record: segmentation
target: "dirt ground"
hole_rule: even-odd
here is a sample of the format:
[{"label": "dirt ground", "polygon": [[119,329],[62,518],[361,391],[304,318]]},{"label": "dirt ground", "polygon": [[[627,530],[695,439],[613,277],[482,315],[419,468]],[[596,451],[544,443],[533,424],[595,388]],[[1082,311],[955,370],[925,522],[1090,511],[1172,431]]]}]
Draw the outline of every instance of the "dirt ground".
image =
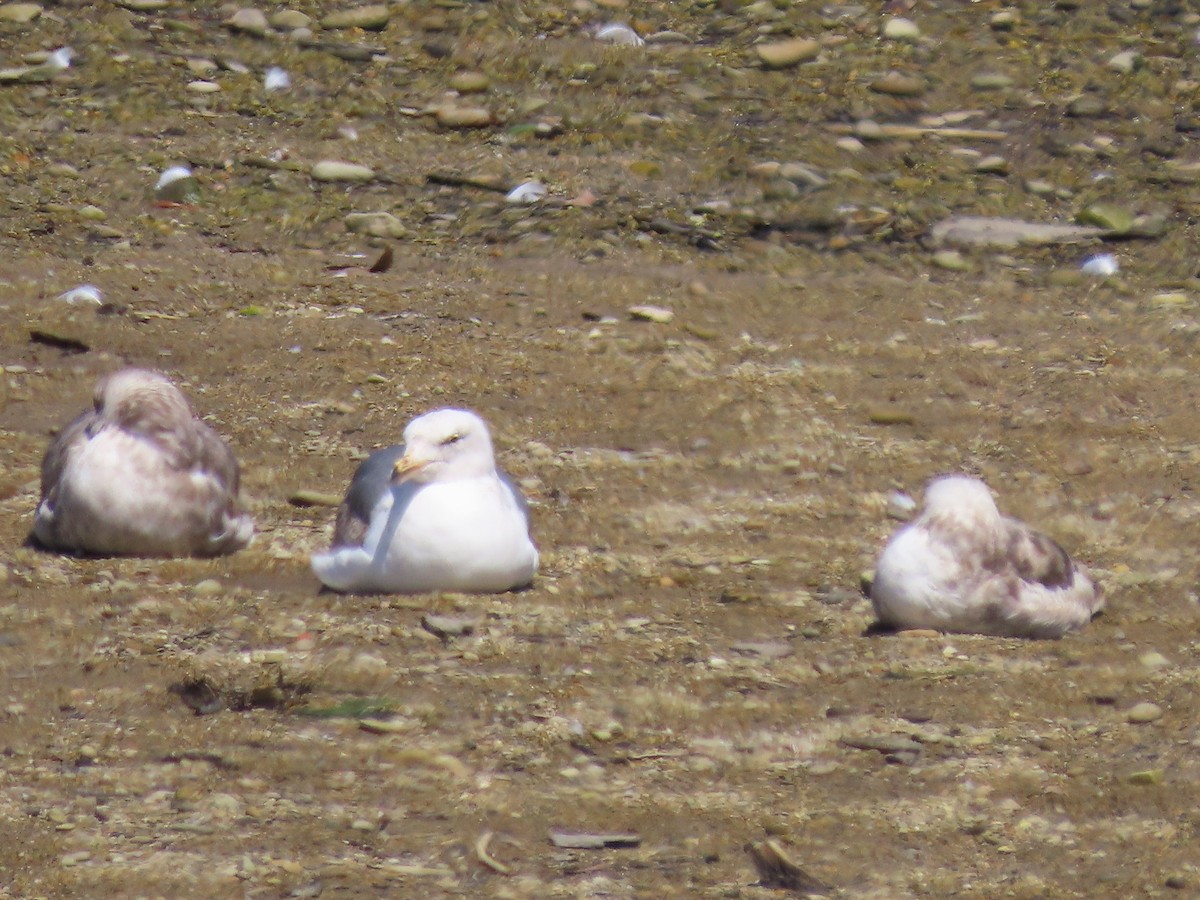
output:
[{"label": "dirt ground", "polygon": [[[1197,374],[1196,18],[1182,4],[917,3],[918,42],[883,41],[878,4],[607,3],[398,3],[383,31],[317,31],[321,47],[225,29],[232,7],[170,3],[160,10],[56,3],[27,25],[0,22],[0,65],[67,44],[79,55],[53,80],[0,84],[0,366],[0,873],[1,897],[771,897],[745,847],[771,838],[835,895],[854,897],[1175,897],[1200,893],[1200,643],[1197,639]],[[238,452],[258,534],[252,548],[221,560],[70,559],[26,547],[47,438],[89,402],[95,378],[126,363],[164,369]],[[363,454],[396,440],[412,416],[442,405],[468,405],[490,421],[501,462],[528,493],[543,564],[532,590],[501,596],[346,597],[319,592],[307,556],[328,543],[334,510],[295,502],[300,491],[339,495]],[[892,529],[887,496],[953,470],[984,476],[1004,510],[1037,524],[1091,566],[1109,594],[1106,614],[1062,642],[876,635],[860,582]],[[1162,219],[1164,231],[1116,242],[936,254],[929,227],[956,212],[1066,222],[1098,200]],[[795,68],[764,70],[752,45],[794,36],[820,39],[821,57]],[[180,162],[195,169],[200,194],[182,206],[154,202],[158,173]],[[614,18],[661,37],[642,47],[605,47],[581,30]],[[486,107],[493,123],[478,129],[440,128],[433,107],[448,102]],[[371,165],[368,183],[319,183],[307,173],[322,158]],[[851,144],[862,119],[934,130]],[[349,212],[393,214],[387,239],[348,231]],[[510,205],[499,192],[534,177],[551,189],[540,204]],[[1113,252],[1122,270],[1106,280],[1080,275],[1081,260]],[[620,839],[596,850],[555,846],[558,830]],[[482,71],[488,90],[446,101],[452,78]],[[84,282],[103,290],[105,305],[67,304],[58,295]],[[263,93],[265,66],[287,68],[291,91]],[[917,93],[878,89],[889,71],[920,79]],[[1124,75],[1106,61],[1132,47],[1141,61]],[[998,91],[969,81],[983,70],[1010,77]],[[948,122],[1003,136],[937,134]],[[628,312],[645,304],[672,312],[651,322]],[[1156,704],[1154,721],[1130,722],[1136,704]],[[335,7],[297,4],[316,20]]]}]

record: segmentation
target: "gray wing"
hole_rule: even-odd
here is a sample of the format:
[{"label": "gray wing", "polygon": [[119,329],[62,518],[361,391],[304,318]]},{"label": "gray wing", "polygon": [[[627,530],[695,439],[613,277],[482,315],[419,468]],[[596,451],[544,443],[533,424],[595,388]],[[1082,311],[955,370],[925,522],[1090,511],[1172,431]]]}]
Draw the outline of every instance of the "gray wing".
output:
[{"label": "gray wing", "polygon": [[52,503],[72,446],[81,438],[87,435],[99,418],[95,410],[87,410],[78,415],[53,438],[42,460],[41,473],[41,489],[42,499],[50,499]]},{"label": "gray wing", "polygon": [[337,512],[332,547],[361,546],[366,536],[372,511],[382,495],[390,489],[392,474],[396,463],[404,454],[404,445],[393,445],[374,452],[360,464],[352,479],[346,495]]},{"label": "gray wing", "polygon": [[497,472],[501,481],[513,496],[525,520],[527,530],[531,521],[529,505],[522,492],[516,484],[507,473],[498,469]]},{"label": "gray wing", "polygon": [[226,487],[231,495],[237,495],[240,487],[240,470],[236,456],[229,444],[212,428],[197,418],[190,423],[191,433],[187,441],[190,450],[186,464],[180,468],[198,469],[216,477],[218,481]]}]

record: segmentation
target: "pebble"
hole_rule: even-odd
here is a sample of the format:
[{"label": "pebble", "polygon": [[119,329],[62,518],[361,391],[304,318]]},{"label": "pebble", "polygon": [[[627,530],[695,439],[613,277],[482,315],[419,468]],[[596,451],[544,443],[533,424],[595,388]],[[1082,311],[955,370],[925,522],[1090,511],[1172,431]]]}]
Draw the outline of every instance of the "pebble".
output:
[{"label": "pebble", "polygon": [[1124,207],[1109,203],[1094,203],[1084,208],[1076,217],[1076,221],[1081,224],[1094,226],[1106,229],[1117,234],[1123,234],[1128,233],[1134,224],[1136,217],[1132,211]]},{"label": "pebble", "polygon": [[1127,777],[1128,783],[1139,785],[1154,785],[1162,783],[1165,777],[1165,772],[1161,769],[1150,769],[1131,773]]},{"label": "pebble", "polygon": [[340,29],[359,28],[365,30],[381,30],[386,26],[391,17],[391,11],[389,6],[381,4],[373,4],[365,6],[334,12],[322,18],[320,23],[323,28],[332,29]]},{"label": "pebble", "polygon": [[628,311],[632,319],[665,324],[671,322],[674,318],[674,313],[669,309],[662,307],[650,305],[642,305],[630,307]]},{"label": "pebble", "polygon": [[298,10],[284,9],[270,15],[268,21],[272,27],[283,30],[291,30],[310,27],[312,20],[308,15]]},{"label": "pebble", "polygon": [[279,67],[270,67],[265,71],[263,85],[265,91],[269,92],[287,90],[291,85],[290,77],[286,71]]},{"label": "pebble", "polygon": [[480,107],[463,107],[448,105],[437,108],[435,118],[439,126],[447,128],[481,128],[492,124],[493,120],[492,114],[488,109]]},{"label": "pebble", "polygon": [[183,203],[195,200],[198,195],[198,184],[190,168],[186,166],[172,166],[165,170],[160,176],[154,188],[154,195],[156,200],[168,202]]},{"label": "pebble", "polygon": [[1095,118],[1105,115],[1108,111],[1108,105],[1102,97],[1090,93],[1079,96],[1069,104],[1067,110],[1067,115],[1074,118]]},{"label": "pebble", "polygon": [[257,37],[264,37],[269,31],[269,25],[266,15],[258,9],[243,8],[236,11],[225,23],[228,28]]},{"label": "pebble", "polygon": [[1128,710],[1126,714],[1127,721],[1133,724],[1145,724],[1153,722],[1159,719],[1163,714],[1163,710],[1156,704],[1147,701],[1143,701],[1135,705]]},{"label": "pebble", "polygon": [[368,166],[341,161],[331,160],[324,160],[315,164],[310,171],[310,175],[314,180],[328,182],[365,182],[374,178],[374,171]]},{"label": "pebble", "polygon": [[934,253],[932,257],[933,264],[939,268],[951,271],[968,271],[971,267],[971,262],[958,251],[954,250],[941,250]]},{"label": "pebble", "polygon": [[69,305],[88,304],[98,306],[103,304],[103,292],[96,286],[89,284],[82,284],[59,295],[56,299]]},{"label": "pebble", "polygon": [[906,493],[898,491],[893,491],[888,495],[886,511],[888,517],[900,521],[909,521],[914,516],[917,506],[916,500]]},{"label": "pebble", "polygon": [[487,75],[476,71],[463,71],[452,76],[449,83],[451,88],[461,94],[480,93],[486,92],[490,86],[490,80]]},{"label": "pebble", "polygon": [[973,75],[969,83],[973,89],[979,91],[989,91],[1006,89],[1012,86],[1014,82],[1013,78],[1002,73],[986,72]]},{"label": "pebble", "polygon": [[816,40],[798,38],[786,41],[765,43],[756,45],[755,52],[765,68],[774,69],[786,68],[816,59],[820,52],[821,46]]},{"label": "pebble", "polygon": [[1171,664],[1170,660],[1160,653],[1156,651],[1149,651],[1139,655],[1139,663],[1144,667],[1150,669],[1159,669],[1169,667]]},{"label": "pebble", "polygon": [[516,204],[533,204],[545,198],[547,194],[547,187],[539,181],[527,181],[514,188],[505,195],[506,202]]},{"label": "pebble", "polygon": [[645,42],[630,26],[620,23],[611,23],[603,26],[596,31],[595,36],[596,40],[618,46],[642,46]]},{"label": "pebble", "polygon": [[211,597],[216,596],[224,592],[224,587],[218,579],[204,579],[193,586],[192,591],[193,595],[199,597]]},{"label": "pebble", "polygon": [[887,20],[883,28],[883,36],[889,40],[916,42],[920,37],[922,33],[916,23],[909,19],[902,17],[894,17]]},{"label": "pebble", "polygon": [[1099,277],[1106,277],[1116,274],[1119,270],[1118,260],[1111,254],[1097,254],[1087,258],[1080,266],[1081,273]]},{"label": "pebble", "polygon": [[870,89],[878,93],[894,96],[906,97],[919,96],[925,92],[925,81],[919,77],[895,71],[891,71],[880,78],[876,79],[870,83]]},{"label": "pebble", "polygon": [[1117,53],[1108,60],[1107,65],[1109,68],[1121,74],[1130,74],[1141,66],[1143,59],[1141,55],[1133,50],[1128,50]]},{"label": "pebble", "polygon": [[975,171],[982,174],[1007,174],[1009,170],[1009,162],[1005,158],[998,155],[988,155],[977,161],[974,167]]},{"label": "pebble", "polygon": [[188,83],[187,88],[190,92],[201,94],[210,94],[218,92],[222,89],[217,82],[202,80],[195,80]]},{"label": "pebble", "polygon": [[42,14],[43,10],[40,5],[33,3],[11,3],[0,6],[0,20],[20,24],[27,24]]},{"label": "pebble", "polygon": [[1013,29],[1020,20],[1019,14],[1014,10],[1002,10],[993,14],[989,21],[990,26],[993,30],[1002,31],[1007,31]]},{"label": "pebble", "polygon": [[363,212],[347,214],[343,220],[347,230],[353,233],[385,238],[402,238],[406,236],[407,229],[396,216],[385,211]]}]

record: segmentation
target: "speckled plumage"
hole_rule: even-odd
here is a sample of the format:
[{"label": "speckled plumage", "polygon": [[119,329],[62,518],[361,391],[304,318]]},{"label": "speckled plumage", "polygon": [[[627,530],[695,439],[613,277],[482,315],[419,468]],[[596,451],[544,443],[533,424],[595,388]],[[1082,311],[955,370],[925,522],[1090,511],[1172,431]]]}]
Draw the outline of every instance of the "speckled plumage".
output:
[{"label": "speckled plumage", "polygon": [[239,467],[232,450],[215,431],[196,417],[185,397],[163,374],[131,367],[102,378],[95,389],[94,408],[79,415],[53,439],[43,459],[41,500],[35,516],[34,538],[46,548],[79,553],[162,557],[195,555],[209,556],[232,552],[251,543],[254,523],[239,505]]},{"label": "speckled plumage", "polygon": [[1084,627],[1104,606],[1104,595],[1084,567],[1076,564],[1056,542],[1015,519],[1002,516],[984,482],[965,476],[949,476],[933,480],[926,490],[924,509],[918,518],[893,536],[878,560],[870,595],[881,624],[900,629],[927,628],[947,631],[1053,639]]}]

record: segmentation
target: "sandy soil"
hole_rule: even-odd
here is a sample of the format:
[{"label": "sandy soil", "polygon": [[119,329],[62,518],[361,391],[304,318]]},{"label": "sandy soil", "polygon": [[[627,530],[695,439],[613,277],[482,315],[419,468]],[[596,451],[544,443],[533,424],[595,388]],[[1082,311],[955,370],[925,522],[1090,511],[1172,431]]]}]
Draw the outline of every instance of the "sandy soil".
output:
[{"label": "sandy soil", "polygon": [[[370,63],[223,30],[224,10],[57,6],[0,36],[5,63],[66,43],[82,51],[75,67],[48,83],[0,87],[0,165],[6,188],[0,271],[0,809],[0,897],[770,897],[744,847],[771,837],[836,894],[869,897],[1182,897],[1198,891],[1197,525],[1196,195],[1176,103],[1197,90],[1188,13],[1025,3],[1015,31],[989,25],[1000,4],[921,4],[913,11],[929,46],[880,42],[875,11],[826,24],[804,3],[765,26],[826,39],[823,59],[796,70],[762,71],[750,47],[761,26],[738,4],[633,4],[627,13],[643,33],[675,29],[693,40],[620,51],[595,45],[578,28],[615,15],[600,8],[481,3],[397,6],[384,32],[337,35],[388,52]],[[89,402],[95,377],[128,362],[166,370],[238,451],[259,535],[251,549],[221,560],[70,559],[23,547],[37,500],[40,457],[51,433]],[[319,592],[306,558],[329,541],[333,510],[292,503],[298,490],[339,494],[365,452],[396,440],[411,416],[440,405],[469,405],[492,423],[501,462],[529,493],[544,566],[532,590],[505,596],[345,597]],[[986,477],[1005,511],[1038,524],[1090,565],[1109,591],[1108,611],[1082,634],[1057,642],[875,635],[859,583],[891,530],[886,497],[950,470]],[[1066,221],[1091,201],[1111,199],[1166,220],[1162,236],[1111,244],[964,253],[962,271],[935,264],[927,226],[952,211]],[[836,128],[862,118],[905,123],[956,110],[979,110],[969,125],[1007,131],[1001,142],[914,136],[838,150]],[[422,110],[467,68],[487,72],[494,127],[443,131]],[[511,186],[534,175],[551,186],[551,202],[516,208],[486,188],[428,182],[444,173]],[[152,202],[158,172],[181,161],[197,170],[200,199],[168,208]],[[307,166],[326,157],[369,164],[385,177],[355,186],[312,182]],[[962,74],[972,45],[1016,80],[1006,93],[973,92]],[[405,234],[386,240],[347,232],[347,212],[391,211]],[[892,69],[921,74],[927,86],[915,99],[870,91],[869,81]],[[791,192],[764,162],[810,163],[829,184]],[[551,843],[554,829],[625,836],[627,846],[570,850]],[[189,91],[187,59],[217,59],[219,94]],[[1080,259],[1113,251],[1123,270],[1107,282],[1077,275]],[[290,70],[293,91],[264,96],[258,74],[269,61]],[[85,281],[103,288],[107,306],[67,305],[56,296]],[[1145,64],[1123,80],[1103,60],[1132,42]],[[1085,91],[1109,103],[1100,118],[1066,115]],[[992,152],[1010,161],[1008,174],[974,173],[971,161]],[[1155,722],[1130,723],[1128,710],[1145,701],[1162,709]],[[673,311],[666,324],[631,317],[643,303]],[[563,127],[545,139],[517,126],[537,121]],[[365,269],[387,246],[394,256],[384,272]],[[563,206],[590,189],[595,206]]]}]

